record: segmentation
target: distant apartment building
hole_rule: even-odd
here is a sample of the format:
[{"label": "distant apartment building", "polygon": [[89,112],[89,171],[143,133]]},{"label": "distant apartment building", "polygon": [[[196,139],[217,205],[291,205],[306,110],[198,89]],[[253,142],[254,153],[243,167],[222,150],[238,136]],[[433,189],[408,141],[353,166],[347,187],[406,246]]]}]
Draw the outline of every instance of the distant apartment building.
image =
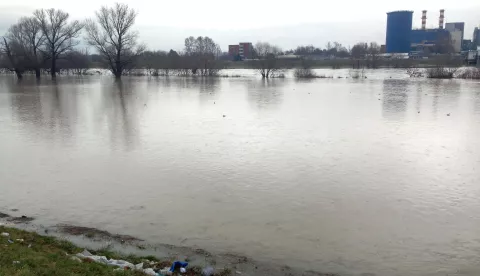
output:
[{"label": "distant apartment building", "polygon": [[248,42],[242,42],[237,45],[229,45],[229,55],[235,59],[239,60],[250,59],[253,57],[253,47],[252,43]]},{"label": "distant apartment building", "polygon": [[245,43],[239,43],[239,53],[243,60],[244,59],[251,59],[253,56],[253,47],[252,43],[247,42]]}]

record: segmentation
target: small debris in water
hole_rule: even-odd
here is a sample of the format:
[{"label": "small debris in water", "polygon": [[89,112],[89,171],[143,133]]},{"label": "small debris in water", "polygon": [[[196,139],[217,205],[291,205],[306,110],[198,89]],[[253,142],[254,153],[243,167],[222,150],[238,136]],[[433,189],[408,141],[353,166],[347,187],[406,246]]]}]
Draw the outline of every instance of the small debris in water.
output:
[{"label": "small debris in water", "polygon": [[450,116],[452,114],[448,113],[447,116]]},{"label": "small debris in water", "polygon": [[226,115],[223,115],[223,117],[226,117]]},{"label": "small debris in water", "polygon": [[3,232],[2,231],[1,236],[8,237],[9,237],[10,234],[5,232]]}]

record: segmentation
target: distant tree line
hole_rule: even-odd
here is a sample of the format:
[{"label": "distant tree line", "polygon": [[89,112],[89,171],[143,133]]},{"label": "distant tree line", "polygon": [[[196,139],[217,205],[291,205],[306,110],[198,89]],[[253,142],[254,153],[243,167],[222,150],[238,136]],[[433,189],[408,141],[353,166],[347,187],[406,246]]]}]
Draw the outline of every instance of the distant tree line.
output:
[{"label": "distant tree line", "polygon": [[[221,68],[218,61],[221,54],[221,50],[218,44],[208,37],[189,37],[185,39],[185,47],[183,52],[147,51],[145,45],[138,42],[138,33],[133,28],[137,14],[134,10],[123,4],[116,3],[113,7],[103,7],[95,13],[95,18],[83,21],[71,20],[69,14],[61,10],[53,9],[38,9],[30,17],[23,17],[15,24],[10,27],[7,32],[0,40],[0,67],[15,73],[18,79],[22,79],[25,73],[34,73],[37,78],[41,78],[42,72],[50,74],[54,79],[61,69],[73,74],[84,74],[89,67],[108,68],[117,79],[123,75],[131,73],[135,69],[145,69],[152,75],[168,75],[173,71],[182,75],[191,75],[212,76],[217,74]],[[82,33],[87,44],[96,50],[97,54],[89,55],[87,50],[79,47]]]},{"label": "distant tree line", "polygon": [[[134,29],[137,13],[127,5],[117,3],[109,7],[101,7],[95,14],[94,18],[83,20],[72,20],[67,12],[56,9],[41,9],[34,11],[31,16],[20,18],[18,22],[12,25],[0,40],[0,68],[4,68],[12,72],[20,79],[26,74],[34,74],[38,79],[47,73],[54,79],[58,73],[77,74],[86,74],[89,68],[108,69],[116,79],[128,74],[147,74],[151,76],[167,76],[171,75],[192,76],[217,76],[222,69],[233,65],[232,58],[226,53],[222,53],[220,46],[211,38],[206,36],[187,37],[184,42],[184,48],[179,51],[172,50],[168,51],[150,50],[138,40],[139,34]],[[315,59],[334,60],[348,60],[348,66],[356,68],[364,67],[375,68],[382,66],[380,57],[381,47],[376,43],[358,43],[348,48],[337,42],[329,42],[322,48],[311,45],[299,46],[295,49],[284,51],[278,46],[265,42],[259,42],[254,45],[252,59],[242,63],[245,66],[255,69],[262,78],[280,77],[285,68],[300,68],[303,75],[310,75]],[[332,68],[339,68],[344,63],[332,63]],[[293,62],[289,57],[295,56]]]},{"label": "distant tree line", "polygon": [[169,52],[161,51],[144,51],[140,57],[137,64],[138,68],[145,69],[149,75],[156,76],[168,76],[173,74],[186,76],[188,75],[211,76],[216,76],[222,68],[219,58],[221,54],[220,46],[212,39],[208,37],[204,37],[200,36],[196,38],[191,36],[185,39],[184,47],[184,51],[180,53],[171,49]]},{"label": "distant tree line", "polygon": [[328,42],[323,49],[313,46],[314,45],[299,46],[295,49],[289,50],[284,53],[291,54],[303,56],[311,56],[311,55],[328,57],[333,58],[333,57],[338,58],[346,58],[350,56],[350,50],[345,47],[341,44],[337,42]]}]

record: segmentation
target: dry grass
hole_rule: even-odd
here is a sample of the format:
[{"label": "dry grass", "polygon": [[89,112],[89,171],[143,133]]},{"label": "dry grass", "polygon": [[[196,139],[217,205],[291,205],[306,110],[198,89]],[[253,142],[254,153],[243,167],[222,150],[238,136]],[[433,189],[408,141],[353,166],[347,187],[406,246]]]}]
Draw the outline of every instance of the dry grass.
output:
[{"label": "dry grass", "polygon": [[425,73],[427,78],[440,79],[452,79],[457,70],[456,68],[455,68],[435,67],[434,68],[430,68],[426,69]]},{"label": "dry grass", "polygon": [[456,76],[457,78],[464,79],[480,79],[480,68],[467,68]]}]

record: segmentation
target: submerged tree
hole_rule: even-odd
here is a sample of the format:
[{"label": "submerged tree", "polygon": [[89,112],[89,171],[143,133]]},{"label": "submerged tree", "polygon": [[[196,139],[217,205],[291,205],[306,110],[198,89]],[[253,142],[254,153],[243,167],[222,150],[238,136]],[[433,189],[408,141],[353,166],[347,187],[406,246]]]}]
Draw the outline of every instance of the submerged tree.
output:
[{"label": "submerged tree", "polygon": [[378,68],[379,64],[380,55],[381,51],[380,52],[380,47],[377,43],[373,42],[371,42],[367,50],[368,55],[367,62],[367,67],[370,68],[374,69]]},{"label": "submerged tree", "polygon": [[64,59],[62,60],[64,65],[63,68],[65,68],[70,71],[70,69],[72,73],[76,75],[84,75],[88,72],[87,71],[90,66],[89,54],[87,49],[83,50],[77,50],[71,51],[66,54]]},{"label": "submerged tree", "polygon": [[128,5],[116,3],[114,7],[102,7],[96,14],[96,22],[90,19],[87,22],[86,27],[88,43],[96,48],[103,57],[111,71],[117,79],[121,78],[123,72],[132,67],[139,56],[145,49],[144,45],[139,45],[137,41],[138,33],[132,30],[137,14],[134,10],[129,8]]},{"label": "submerged tree", "polygon": [[45,38],[44,47],[44,52],[43,52],[47,59],[50,59],[51,65],[50,71],[52,78],[55,78],[57,70],[56,64],[58,59],[67,52],[72,50],[79,43],[74,39],[77,38],[84,25],[77,20],[70,23],[68,22],[69,14],[61,10],[51,9],[45,10],[43,9],[34,11],[34,15],[39,24]]},{"label": "submerged tree", "polygon": [[0,42],[0,53],[6,57],[6,59],[2,65],[2,67],[6,67],[7,68],[15,73],[18,79],[22,79],[23,75],[24,67],[21,60],[20,61],[20,57],[12,48],[10,41],[6,39],[8,38],[3,37],[3,41]]},{"label": "submerged tree", "polygon": [[280,48],[267,42],[257,42],[254,48],[254,55],[256,59],[253,63],[254,68],[261,74],[262,78],[269,78],[275,75],[279,71],[282,69],[278,61],[277,55],[281,52]]},{"label": "submerged tree", "polygon": [[214,40],[208,37],[204,37],[200,36],[196,38],[192,36],[185,39],[185,56],[187,57],[188,65],[192,71],[193,74],[195,74],[199,71],[200,75],[205,76],[209,76],[216,75],[220,69],[217,62],[217,57],[221,54],[221,50],[219,45],[214,42]]},{"label": "submerged tree", "polygon": [[[140,57],[139,56],[138,65],[142,68],[146,69],[147,73],[152,76],[158,76],[162,75],[169,76],[169,69],[173,69],[169,61],[169,57],[167,53],[163,51],[144,51]],[[160,72],[161,69],[164,72]]]},{"label": "submerged tree", "polygon": [[360,43],[356,43],[351,49],[351,57],[355,59],[364,59],[367,54],[368,50],[368,43],[362,42],[358,42]]},{"label": "submerged tree", "polygon": [[41,52],[41,47],[43,47],[45,41],[45,37],[41,30],[39,22],[33,17],[22,17],[18,23],[11,26],[8,31],[7,35],[13,48],[15,49],[15,53],[19,56],[21,56],[25,64],[26,69],[35,71],[36,78],[40,78],[41,68],[43,61],[43,56]]}]

